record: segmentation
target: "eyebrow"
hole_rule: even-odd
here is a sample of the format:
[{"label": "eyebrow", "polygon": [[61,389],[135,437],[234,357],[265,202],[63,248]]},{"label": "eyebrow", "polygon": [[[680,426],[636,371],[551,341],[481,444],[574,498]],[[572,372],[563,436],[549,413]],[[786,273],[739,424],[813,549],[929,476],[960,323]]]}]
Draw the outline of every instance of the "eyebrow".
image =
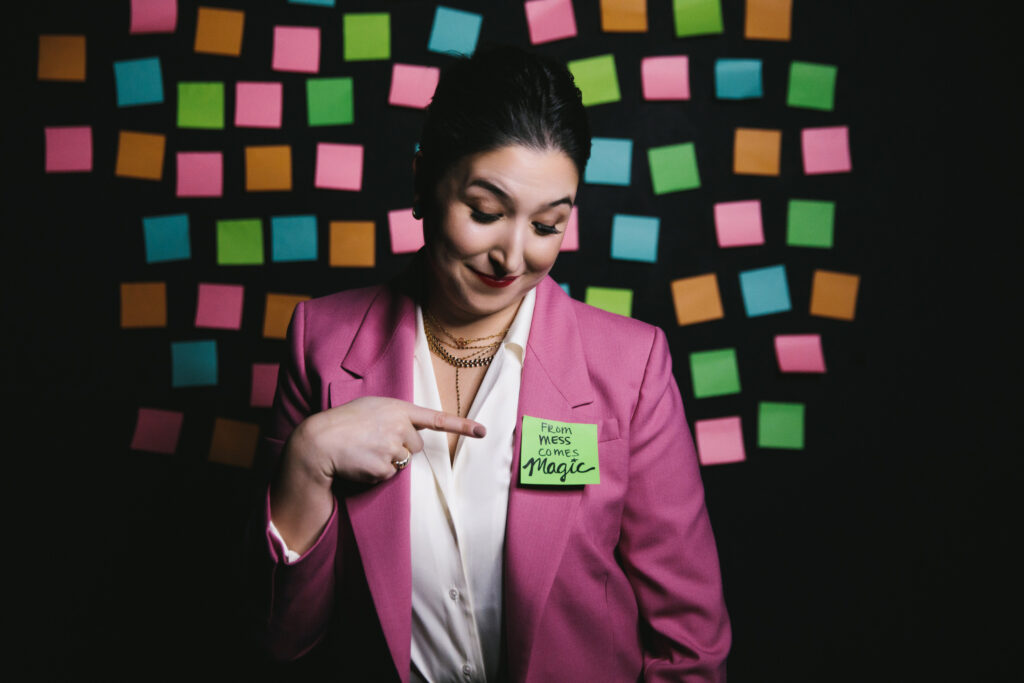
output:
[{"label": "eyebrow", "polygon": [[[507,204],[511,203],[511,199],[507,193],[499,187],[488,181],[480,178],[476,178],[469,182],[467,187],[478,186],[492,193]],[[564,204],[572,208],[573,202],[569,195],[548,203],[548,208],[552,208]]]}]

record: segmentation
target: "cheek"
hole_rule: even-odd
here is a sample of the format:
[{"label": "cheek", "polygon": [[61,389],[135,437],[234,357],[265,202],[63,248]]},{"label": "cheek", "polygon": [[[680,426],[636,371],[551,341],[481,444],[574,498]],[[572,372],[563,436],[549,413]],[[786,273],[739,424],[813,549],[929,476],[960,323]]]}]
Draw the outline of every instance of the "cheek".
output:
[{"label": "cheek", "polygon": [[561,236],[547,236],[538,238],[528,249],[526,256],[531,270],[538,272],[545,272],[553,266],[558,256],[562,238]]}]

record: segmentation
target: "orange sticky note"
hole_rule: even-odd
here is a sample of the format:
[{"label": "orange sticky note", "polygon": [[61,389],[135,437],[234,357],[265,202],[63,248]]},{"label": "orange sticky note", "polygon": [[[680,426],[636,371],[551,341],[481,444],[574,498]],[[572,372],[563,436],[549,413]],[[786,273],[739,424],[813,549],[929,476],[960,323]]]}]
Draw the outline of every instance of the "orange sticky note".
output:
[{"label": "orange sticky note", "polygon": [[357,221],[330,221],[329,265],[336,267],[375,267],[375,222]]},{"label": "orange sticky note", "polygon": [[158,181],[162,179],[166,141],[166,136],[161,134],[126,131],[120,131],[115,176],[137,178]]},{"label": "orange sticky note", "polygon": [[791,37],[792,0],[746,0],[745,38],[760,40],[789,41]]},{"label": "orange sticky note", "polygon": [[780,176],[780,162],[782,131],[774,129],[764,129],[736,128],[734,140],[734,174],[741,175]]},{"label": "orange sticky note", "polygon": [[647,0],[601,0],[601,24],[603,32],[644,32],[648,31],[647,12]]},{"label": "orange sticky note", "polygon": [[291,147],[287,145],[267,145],[265,146],[249,146],[245,147],[246,173],[246,190],[250,192],[265,191],[288,191],[292,190]]},{"label": "orange sticky note", "polygon": [[215,418],[213,433],[209,454],[208,461],[229,465],[248,468],[252,466],[259,439],[259,428],[257,424],[223,418]]},{"label": "orange sticky note", "polygon": [[856,303],[860,279],[859,275],[816,269],[813,275],[811,292],[810,315],[850,321],[854,320]]},{"label": "orange sticky note", "polygon": [[121,328],[154,328],[167,327],[166,282],[135,282],[133,283],[121,283],[120,291],[121,299]]},{"label": "orange sticky note", "polygon": [[240,57],[241,51],[244,22],[244,11],[199,6],[198,11],[194,49],[195,53],[201,53]]},{"label": "orange sticky note", "polygon": [[288,325],[295,307],[299,302],[308,300],[312,297],[305,295],[297,295],[268,293],[266,297],[266,304],[263,331],[264,338],[279,339],[286,339]]},{"label": "orange sticky note", "polygon": [[73,81],[84,82],[86,78],[86,35],[48,35],[44,34],[39,36],[39,46],[37,80],[62,81]]},{"label": "orange sticky note", "polygon": [[677,321],[680,326],[698,323],[723,318],[724,315],[716,273],[708,274],[678,279],[671,282],[671,289]]}]

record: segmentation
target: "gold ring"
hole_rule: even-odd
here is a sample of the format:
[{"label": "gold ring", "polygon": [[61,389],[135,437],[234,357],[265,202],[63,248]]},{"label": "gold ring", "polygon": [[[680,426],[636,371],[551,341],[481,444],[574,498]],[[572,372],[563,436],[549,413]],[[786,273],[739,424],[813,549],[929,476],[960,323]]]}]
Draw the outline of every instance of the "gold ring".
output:
[{"label": "gold ring", "polygon": [[411,451],[404,459],[400,460],[392,460],[392,464],[396,470],[401,470],[408,466],[412,456]]}]

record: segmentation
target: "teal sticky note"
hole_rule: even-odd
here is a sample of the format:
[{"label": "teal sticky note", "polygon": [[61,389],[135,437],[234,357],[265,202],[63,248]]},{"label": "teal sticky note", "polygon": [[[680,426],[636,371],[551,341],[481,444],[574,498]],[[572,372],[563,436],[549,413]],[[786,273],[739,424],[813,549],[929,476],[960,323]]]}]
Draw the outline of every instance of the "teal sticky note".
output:
[{"label": "teal sticky note", "polygon": [[271,259],[275,262],[287,262],[316,261],[318,253],[318,242],[317,219],[315,215],[293,215],[291,216],[272,216],[271,221]]},{"label": "teal sticky note", "polygon": [[834,240],[834,229],[835,201],[791,199],[788,204],[786,241],[789,246],[824,248],[832,248]]},{"label": "teal sticky note", "polygon": [[785,266],[780,265],[742,271],[739,275],[741,290],[747,317],[753,317],[789,311],[791,310],[791,304]]},{"label": "teal sticky note", "polygon": [[389,60],[391,55],[390,44],[390,13],[345,13],[343,17],[343,57],[345,61]]},{"label": "teal sticky note", "polygon": [[629,289],[590,286],[585,289],[585,303],[610,312],[629,317],[632,312],[633,291]]},{"label": "teal sticky note", "polygon": [[584,182],[590,184],[597,184],[626,186],[630,184],[631,176],[633,141],[627,138],[611,138],[593,137],[592,142],[591,155],[586,167],[584,175]]},{"label": "teal sticky note", "polygon": [[834,107],[834,99],[838,68],[834,65],[798,61],[794,60],[790,63],[789,80],[787,95],[787,105],[791,107],[805,108],[826,111],[832,111]]},{"label": "teal sticky note", "polygon": [[588,106],[619,101],[621,99],[614,54],[605,54],[593,57],[569,61],[567,65],[573,76],[576,86],[581,90],[583,106]]},{"label": "teal sticky note", "polygon": [[600,476],[597,425],[585,423],[568,423],[524,415],[522,424],[519,480],[521,484],[534,485],[570,486],[600,483]]},{"label": "teal sticky note", "polygon": [[567,295],[571,296],[569,283],[558,283],[561,288],[565,293]]},{"label": "teal sticky note", "polygon": [[660,220],[656,217],[621,214],[615,214],[613,218],[611,246],[611,256],[615,259],[638,261],[653,263],[657,262],[657,250]]},{"label": "teal sticky note", "polygon": [[673,0],[673,6],[675,33],[675,37],[685,37],[716,34],[720,34],[724,32],[721,4],[719,0]]},{"label": "teal sticky note", "polygon": [[689,357],[694,394],[696,398],[701,398],[735,394],[741,391],[736,349],[732,348],[721,349],[690,353]]},{"label": "teal sticky note", "polygon": [[428,45],[428,50],[434,52],[470,56],[475,52],[483,18],[481,14],[455,9],[440,5],[436,9]]},{"label": "teal sticky note", "polygon": [[350,76],[338,78],[309,78],[306,82],[307,104],[307,118],[309,126],[347,125],[354,122],[354,103],[353,80]]},{"label": "teal sticky note", "polygon": [[171,342],[171,364],[172,370],[171,385],[175,388],[181,387],[212,386],[217,385],[217,359],[216,342],[211,340]]},{"label": "teal sticky note", "polygon": [[151,263],[185,260],[191,259],[189,220],[188,214],[173,214],[169,215],[143,217],[143,227],[146,262]]},{"label": "teal sticky note", "polygon": [[720,99],[730,99],[734,100],[759,98],[763,97],[762,68],[762,59],[717,59],[715,63],[715,83],[716,97]]},{"label": "teal sticky note", "polygon": [[158,57],[115,61],[114,66],[117,106],[122,107],[162,103],[164,99],[162,76],[160,61]]},{"label": "teal sticky note", "polygon": [[805,405],[801,403],[775,402],[759,402],[758,415],[758,447],[763,448],[790,449],[799,450],[804,448],[805,416]]},{"label": "teal sticky note", "polygon": [[294,4],[298,4],[316,6],[330,7],[334,7],[336,0],[288,0],[289,3]]},{"label": "teal sticky note", "polygon": [[178,83],[177,127],[182,128],[207,129],[224,129],[224,84],[220,82],[183,82]]},{"label": "teal sticky note", "polygon": [[694,143],[683,143],[651,148],[647,151],[653,191],[656,195],[699,188],[701,184],[698,168]]},{"label": "teal sticky note", "polygon": [[216,221],[217,265],[259,265],[264,263],[264,252],[261,219],[231,219]]}]

